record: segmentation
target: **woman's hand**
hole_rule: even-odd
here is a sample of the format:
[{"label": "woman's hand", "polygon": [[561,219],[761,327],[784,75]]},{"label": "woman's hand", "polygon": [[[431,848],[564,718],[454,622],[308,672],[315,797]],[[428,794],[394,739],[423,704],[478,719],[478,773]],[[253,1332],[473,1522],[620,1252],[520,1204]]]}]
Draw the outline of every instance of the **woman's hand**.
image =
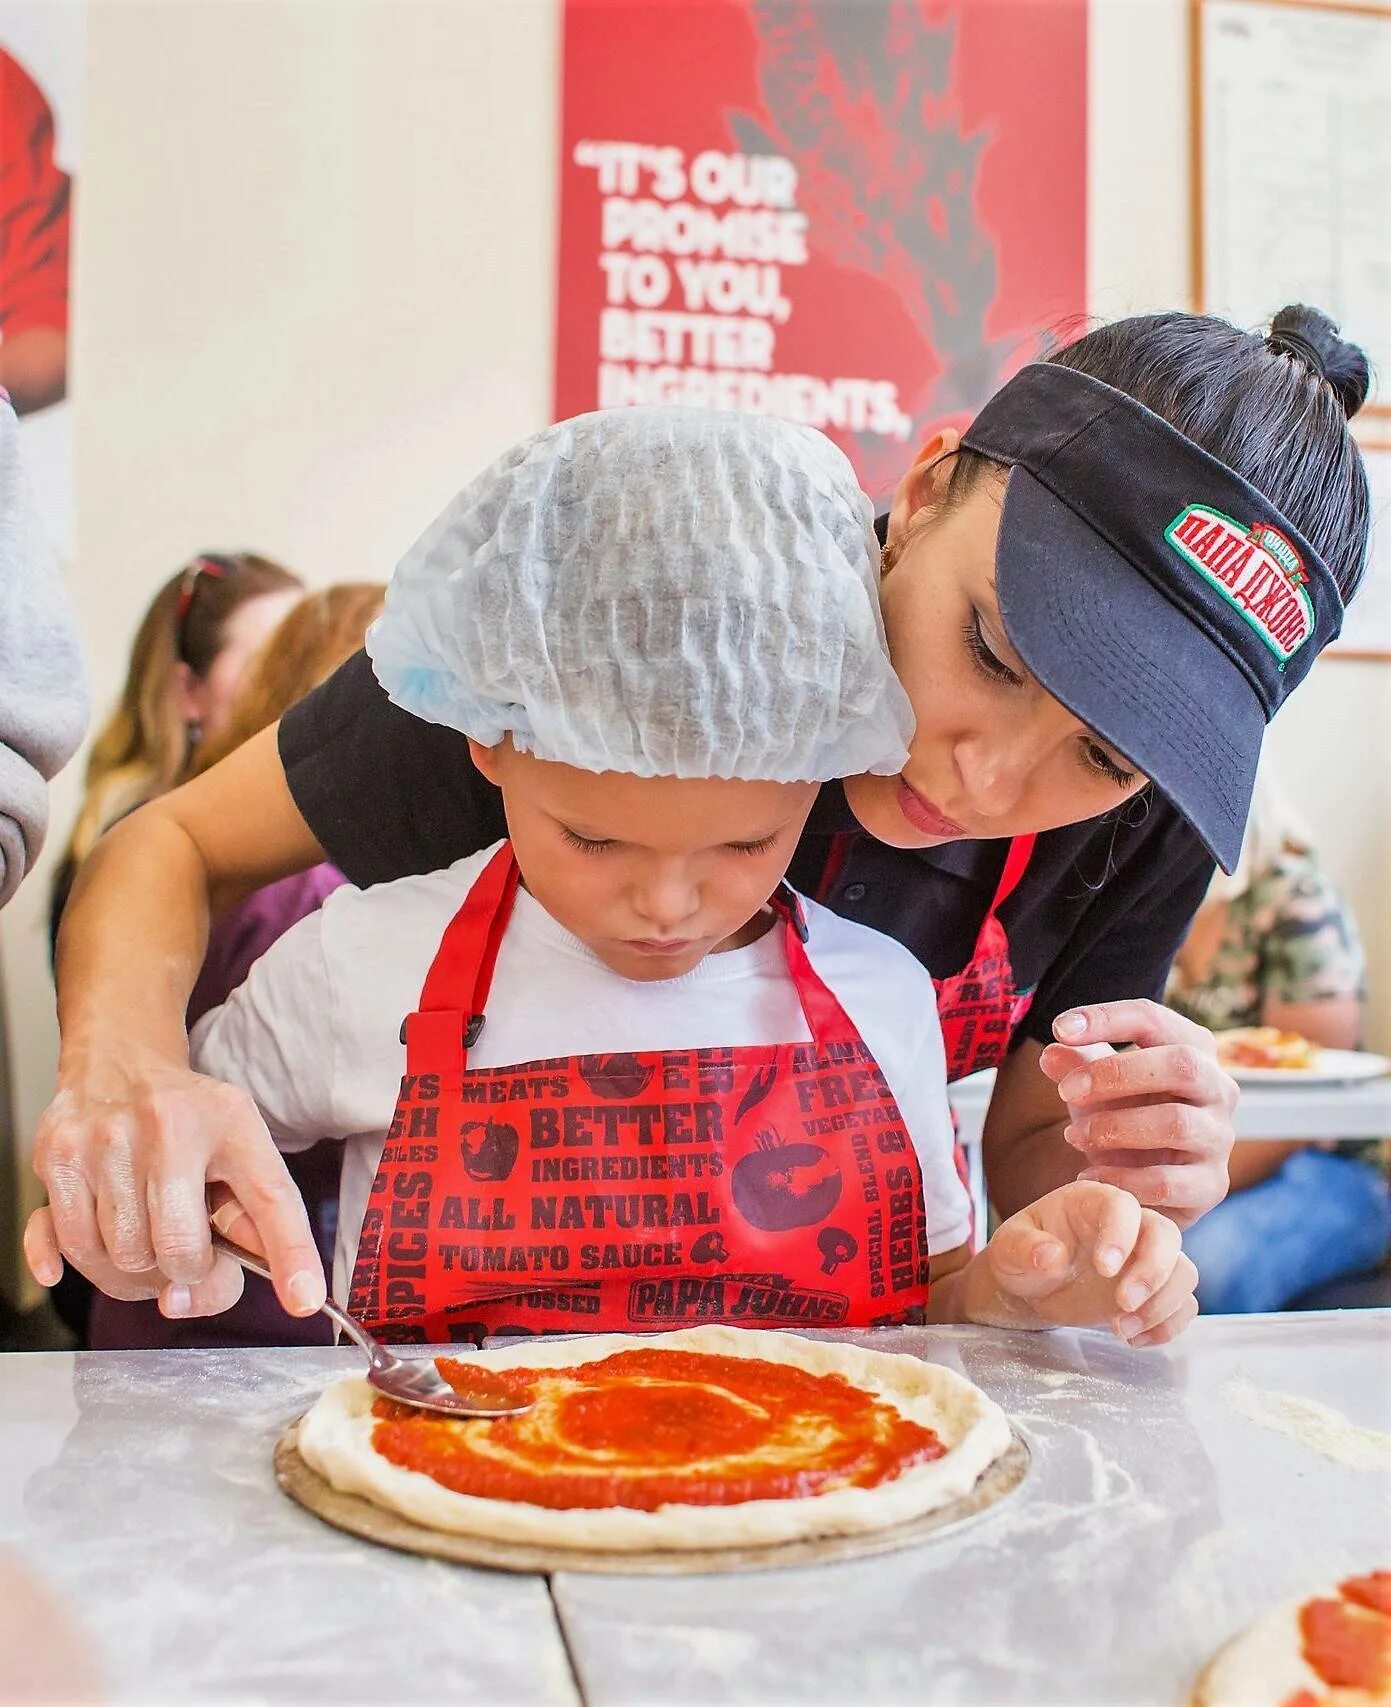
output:
[{"label": "woman's hand", "polygon": [[[1129,1000],[1078,1008],[1057,1017],[1053,1032],[1060,1041],[1043,1048],[1038,1063],[1065,1103],[1069,1119],[1061,1136],[1087,1159],[1079,1179],[1112,1185],[1133,1194],[1143,1205],[1161,1210],[1179,1226],[1188,1226],[1225,1197],[1228,1187],[1227,1165],[1234,1139],[1232,1117],[1239,1095],[1235,1082],[1219,1065],[1212,1033],[1174,1012],[1148,1000]],[[1136,1045],[1120,1053],[1113,1047],[1121,1042]]]},{"label": "woman's hand", "polygon": [[241,1280],[230,1258],[213,1259],[208,1230],[208,1187],[222,1181],[231,1187],[256,1223],[282,1305],[293,1315],[310,1314],[324,1299],[323,1270],[300,1196],[250,1098],[189,1068],[183,1020],[188,996],[205,951],[210,892],[233,899],[325,857],[291,798],[271,726],[196,780],[151,803],[110,829],[84,863],[63,918],[56,957],[63,1048],[57,1093],[37,1128],[34,1166],[48,1190],[49,1207],[33,1216],[24,1242],[29,1265],[40,1284],[53,1284],[66,1258],[103,1290],[119,1297],[159,1297],[166,1315],[207,1315],[227,1307],[240,1294]]},{"label": "woman's hand", "polygon": [[203,1316],[225,1310],[242,1294],[241,1272],[230,1258],[213,1254],[209,1236],[209,1192],[224,1183],[245,1207],[273,1272],[278,1296],[291,1315],[305,1315],[320,1307],[325,1293],[322,1266],[298,1191],[250,1098],[244,1092],[160,1059],[142,1062],[129,1056],[118,1066],[106,1063],[100,1082],[64,1083],[38,1126],[34,1167],[49,1192],[49,1204],[32,1216],[23,1241],[29,1268],[41,1285],[55,1284],[66,1258],[104,1292],[122,1299],[159,1297],[161,1309],[169,1316]]},{"label": "woman's hand", "polygon": [[965,1311],[970,1320],[1015,1327],[1108,1325],[1134,1348],[1160,1345],[1175,1337],[1196,1315],[1197,1268],[1182,1251],[1180,1231],[1170,1219],[1141,1207],[1131,1194],[1100,1184],[1079,1181],[1059,1188],[1004,1222],[965,1275]]}]

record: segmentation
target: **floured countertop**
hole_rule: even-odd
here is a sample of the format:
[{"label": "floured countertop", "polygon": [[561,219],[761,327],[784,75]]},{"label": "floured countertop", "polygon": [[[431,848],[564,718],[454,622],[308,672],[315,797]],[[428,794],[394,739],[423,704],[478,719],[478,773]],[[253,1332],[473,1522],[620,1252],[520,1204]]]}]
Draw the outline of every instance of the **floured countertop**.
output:
[{"label": "floured countertop", "polygon": [[575,1703],[620,1707],[844,1703],[1181,1707],[1195,1672],[1217,1647],[1268,1604],[1391,1559],[1391,1311],[1200,1320],[1169,1352],[1132,1352],[1100,1333],[1021,1335],[967,1328],[892,1331],[875,1343],[949,1362],[994,1394],[1028,1436],[1035,1458],[1026,1488],[974,1528],[904,1553],[830,1567],[726,1578],[511,1577],[399,1556],[328,1530],[278,1493],[270,1469],[273,1440],[327,1380],[355,1365],[351,1350],[0,1356],[0,1568],[27,1576],[63,1631],[64,1654],[100,1671],[110,1702]]}]

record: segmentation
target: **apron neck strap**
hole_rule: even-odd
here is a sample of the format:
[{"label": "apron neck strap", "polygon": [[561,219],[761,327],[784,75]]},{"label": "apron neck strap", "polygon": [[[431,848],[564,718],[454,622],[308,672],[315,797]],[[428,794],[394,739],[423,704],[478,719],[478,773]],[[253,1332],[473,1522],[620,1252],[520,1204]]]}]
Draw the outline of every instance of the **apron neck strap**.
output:
[{"label": "apron neck strap", "polygon": [[771,905],[784,922],[784,945],[789,971],[813,1040],[821,1048],[831,1043],[856,1040],[860,1034],[837,998],[813,967],[806,948],[809,932],[801,899],[784,880],[771,898]]},{"label": "apron neck strap", "polygon": [[990,915],[994,915],[1018,886],[1031,859],[1037,839],[1036,832],[1014,837],[1011,842],[1001,877],[989,910]]},{"label": "apron neck strap", "polygon": [[[478,1040],[500,948],[514,904],[520,876],[510,841],[505,843],[494,854],[447,928],[432,963],[421,994],[419,1012],[468,1016],[461,1043],[465,1052]],[[859,1034],[836,997],[812,967],[806,948],[808,929],[800,899],[784,882],[770,900],[783,925],[787,963],[813,1039],[819,1045],[856,1039]],[[411,1021],[403,1025],[403,1041],[410,1042]]]},{"label": "apron neck strap", "polygon": [[501,845],[475,883],[447,929],[429,970],[420,1000],[420,1012],[467,1010],[474,1025],[481,1026],[500,947],[513,907],[520,877],[510,841]]}]

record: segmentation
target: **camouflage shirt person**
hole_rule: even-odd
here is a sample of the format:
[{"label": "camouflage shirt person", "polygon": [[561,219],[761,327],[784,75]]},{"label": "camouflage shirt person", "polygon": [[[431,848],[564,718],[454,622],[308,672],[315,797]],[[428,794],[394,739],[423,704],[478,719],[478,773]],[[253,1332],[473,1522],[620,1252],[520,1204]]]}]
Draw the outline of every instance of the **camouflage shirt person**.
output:
[{"label": "camouflage shirt person", "polygon": [[[1365,960],[1355,922],[1338,892],[1307,852],[1286,850],[1239,895],[1227,903],[1226,927],[1204,979],[1191,981],[1175,963],[1165,992],[1168,1005],[1214,1031],[1262,1024],[1267,999],[1297,1004],[1364,996]],[[1378,1157],[1383,1146],[1375,1142],[1338,1147],[1342,1153]]]}]

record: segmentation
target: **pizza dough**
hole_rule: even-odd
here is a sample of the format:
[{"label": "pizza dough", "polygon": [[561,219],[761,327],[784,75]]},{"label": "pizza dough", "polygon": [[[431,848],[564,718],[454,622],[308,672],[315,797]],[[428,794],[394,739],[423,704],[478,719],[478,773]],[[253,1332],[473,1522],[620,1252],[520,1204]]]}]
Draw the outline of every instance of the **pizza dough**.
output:
[{"label": "pizza dough", "polygon": [[1193,1692],[1192,1707],[1391,1707],[1391,1573],[1381,1571],[1345,1581],[1334,1590],[1281,1604],[1222,1649],[1201,1675]]},{"label": "pizza dough", "polygon": [[[363,1497],[430,1528],[557,1547],[628,1552],[754,1546],[885,1528],[916,1518],[963,1496],[1011,1441],[1005,1413],[970,1381],[943,1366],[838,1342],[810,1340],[788,1333],[708,1326],[652,1336],[604,1335],[573,1341],[535,1341],[469,1358],[491,1368],[566,1368],[600,1360],[621,1351],[654,1347],[789,1364],[813,1374],[839,1375],[938,1435],[947,1452],[931,1462],[913,1464],[897,1478],[872,1487],[840,1487],[812,1496],[715,1505],[667,1504],[650,1511],[618,1506],[562,1509],[454,1492],[427,1474],[388,1461],[372,1447],[374,1392],[362,1377],[351,1377],[326,1390],[299,1425],[298,1449],[308,1464],[337,1489]],[[448,1424],[450,1428],[488,1429],[485,1421]]]}]

